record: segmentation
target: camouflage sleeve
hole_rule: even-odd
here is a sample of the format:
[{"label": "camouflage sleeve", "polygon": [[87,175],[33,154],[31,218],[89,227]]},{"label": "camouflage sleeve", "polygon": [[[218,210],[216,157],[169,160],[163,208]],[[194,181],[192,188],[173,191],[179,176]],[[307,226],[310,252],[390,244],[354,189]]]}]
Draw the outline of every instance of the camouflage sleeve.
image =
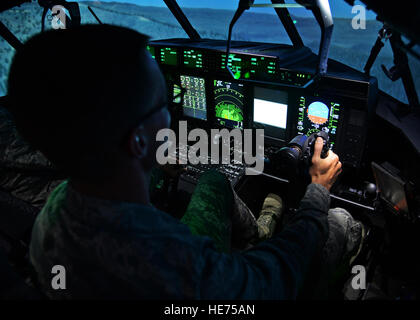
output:
[{"label": "camouflage sleeve", "polygon": [[186,224],[194,235],[208,236],[214,240],[216,248],[223,252],[229,252],[231,244],[231,214],[233,207],[233,195],[232,190],[228,181],[224,175],[216,171],[211,170],[202,174],[191,198],[191,200],[181,221]]}]

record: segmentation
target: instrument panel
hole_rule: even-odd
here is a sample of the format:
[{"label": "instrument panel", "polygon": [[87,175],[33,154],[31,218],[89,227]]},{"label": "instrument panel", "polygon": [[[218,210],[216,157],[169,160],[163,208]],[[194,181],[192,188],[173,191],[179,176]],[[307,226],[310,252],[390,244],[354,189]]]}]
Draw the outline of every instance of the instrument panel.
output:
[{"label": "instrument panel", "polygon": [[[304,72],[295,73],[288,70],[280,68],[276,56],[260,55],[253,53],[235,53],[233,52],[229,54],[228,65],[234,74],[235,80],[244,79],[255,79],[280,82],[287,85],[303,86],[309,80],[314,76],[310,73]],[[146,47],[154,59],[156,59],[160,65],[167,67],[179,67],[192,70],[201,70],[205,72],[212,71],[226,74],[226,53],[219,51],[210,51],[202,49],[184,48],[181,49],[173,46],[166,46],[156,45],[151,43]]]},{"label": "instrument panel", "polygon": [[244,107],[245,89],[244,84],[218,80],[214,80],[213,83],[215,114],[216,119],[219,125],[231,128],[243,128],[244,120]]},{"label": "instrument panel", "polygon": [[297,125],[296,127],[298,134],[303,134],[310,135],[319,131],[323,131],[329,135],[331,147],[333,148],[337,138],[341,118],[340,117],[341,104],[326,98],[306,96],[300,96],[299,99]]},{"label": "instrument panel", "polygon": [[206,91],[205,80],[204,78],[184,75],[180,75],[180,83],[181,87],[185,89],[184,99],[183,104],[183,116],[203,120],[207,120],[207,106]]},{"label": "instrument panel", "polygon": [[304,87],[315,75],[308,67],[300,67],[312,59],[307,57],[300,62],[286,66],[285,61],[299,61],[291,48],[285,55],[282,48],[275,47],[271,50],[257,50],[255,45],[251,48],[232,49],[227,62],[233,76],[226,69],[226,53],[218,41],[190,42],[186,44],[184,38],[149,42],[147,49],[152,57],[156,59],[164,74],[175,81],[174,95],[178,94],[181,86],[185,91],[182,110],[177,110],[180,116],[197,127],[206,128],[226,128],[231,129],[264,128],[266,144],[282,147],[295,136],[299,134],[309,134],[322,130],[329,135],[332,148],[339,153],[344,165],[356,168],[361,165],[363,146],[365,141],[372,82],[361,77],[354,79],[354,70],[347,71],[352,77],[329,75],[319,85],[308,88]]}]

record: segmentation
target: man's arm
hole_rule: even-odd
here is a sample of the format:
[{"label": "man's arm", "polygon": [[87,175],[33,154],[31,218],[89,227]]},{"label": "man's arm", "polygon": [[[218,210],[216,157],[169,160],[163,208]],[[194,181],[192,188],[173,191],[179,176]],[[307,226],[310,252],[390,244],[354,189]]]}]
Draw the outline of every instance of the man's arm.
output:
[{"label": "man's arm", "polygon": [[334,153],[330,152],[326,159],[321,159],[322,139],[316,142],[313,164],[310,171],[313,183],[308,186],[306,193],[300,204],[299,209],[292,221],[283,231],[270,240],[266,241],[243,253],[228,255],[219,254],[207,247],[202,248],[205,252],[202,268],[200,288],[200,297],[206,299],[228,298],[255,299],[294,299],[297,295],[314,256],[319,254],[328,236],[328,229],[327,216],[330,202],[329,189],[336,179],[341,170],[341,164]]},{"label": "man's arm", "polygon": [[272,239],[263,242],[243,253],[236,253],[229,255],[219,254],[209,246],[204,248],[205,254],[202,277],[200,288],[200,297],[206,299],[217,299],[222,297],[230,299],[293,299],[297,297],[298,289],[302,286],[305,275],[314,256],[319,253],[328,236],[327,214],[329,206],[329,192],[320,185],[310,184],[292,223],[280,233],[275,235]]}]

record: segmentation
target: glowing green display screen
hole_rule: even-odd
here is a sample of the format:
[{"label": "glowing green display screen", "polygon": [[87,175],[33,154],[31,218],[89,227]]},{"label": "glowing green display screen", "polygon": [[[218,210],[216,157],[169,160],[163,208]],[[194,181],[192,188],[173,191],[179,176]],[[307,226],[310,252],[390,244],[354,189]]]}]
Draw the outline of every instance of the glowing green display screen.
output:
[{"label": "glowing green display screen", "polygon": [[156,53],[155,55],[156,51],[156,48],[149,45],[146,46],[148,47],[146,47],[150,54],[151,54],[152,58],[156,59]]},{"label": "glowing green display screen", "polygon": [[[228,67],[232,70],[234,74],[236,79],[238,79],[242,76],[244,68],[246,68],[243,58],[239,55],[235,54],[229,54]],[[226,55],[222,53],[221,58],[221,67],[222,69],[226,69]]]},{"label": "glowing green display screen", "polygon": [[167,65],[176,66],[177,64],[177,50],[174,48],[168,47],[164,47],[166,48],[160,48],[160,59],[161,63]]},{"label": "glowing green display screen", "polygon": [[184,50],[183,55],[183,63],[185,67],[190,68],[199,68],[199,69],[203,68],[203,55],[201,51],[199,50],[194,49],[190,49],[188,50]]},{"label": "glowing green display screen", "polygon": [[197,119],[206,120],[207,118],[206,92],[205,87],[205,79],[203,78],[184,75],[181,75],[181,86],[186,89],[184,97],[183,106],[183,115]]},{"label": "glowing green display screen", "polygon": [[[232,71],[234,75],[235,79],[245,79],[254,78],[262,75],[272,77],[277,73],[277,62],[276,58],[272,57],[256,56],[239,54],[229,53],[228,66]],[[226,69],[226,55],[222,53],[221,58],[221,62],[220,69]]]},{"label": "glowing green display screen", "polygon": [[257,57],[251,57],[251,66],[250,70],[251,74],[254,73],[263,73],[272,74],[272,75],[276,73],[276,59],[274,58],[259,56],[255,56]]},{"label": "glowing green display screen", "polygon": [[226,82],[219,80],[214,80],[215,113],[217,121],[220,125],[225,126],[231,128],[243,128],[244,114],[243,116],[244,93],[244,88],[243,84]]}]

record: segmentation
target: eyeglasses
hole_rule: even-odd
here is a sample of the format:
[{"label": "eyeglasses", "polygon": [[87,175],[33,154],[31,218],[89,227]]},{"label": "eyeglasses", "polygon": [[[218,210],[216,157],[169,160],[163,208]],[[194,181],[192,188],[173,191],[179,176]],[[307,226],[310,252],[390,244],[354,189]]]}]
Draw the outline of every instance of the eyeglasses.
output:
[{"label": "eyeglasses", "polygon": [[138,125],[139,125],[150,118],[152,116],[156,113],[162,110],[163,109],[168,107],[167,103],[163,103],[165,104],[162,104],[157,107],[152,109],[148,112],[138,121]]},{"label": "eyeglasses", "polygon": [[176,112],[176,110],[180,110],[180,107],[182,107],[184,99],[184,96],[186,92],[186,89],[182,87],[180,83],[174,82],[170,82],[168,87],[169,87],[167,91],[168,93],[168,99],[169,103],[165,103],[157,107],[152,109],[148,112],[140,119],[138,123],[140,124],[147,120],[148,119],[153,115],[161,110],[165,108],[167,108]]}]

